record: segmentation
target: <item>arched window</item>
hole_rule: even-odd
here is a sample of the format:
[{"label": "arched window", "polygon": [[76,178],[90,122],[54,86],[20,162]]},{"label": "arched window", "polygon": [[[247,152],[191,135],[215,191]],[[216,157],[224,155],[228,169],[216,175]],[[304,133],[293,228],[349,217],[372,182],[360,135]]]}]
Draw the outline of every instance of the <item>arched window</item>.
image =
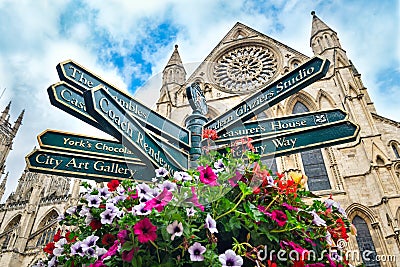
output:
[{"label": "arched window", "polygon": [[[309,150],[300,152],[302,158],[303,166],[305,174],[308,178],[308,187],[310,191],[314,191],[325,190],[331,189],[331,187],[325,165],[321,149],[313,149]],[[293,109],[293,114],[308,112],[310,111],[304,104],[300,102],[296,102]]]},{"label": "arched window", "polygon": [[400,158],[400,155],[397,144],[393,143],[392,144],[391,146],[396,158]]},{"label": "arched window", "polygon": [[1,247],[1,249],[7,249],[8,246],[12,236],[14,240],[15,238],[15,234],[13,233],[13,229],[17,228],[19,224],[21,219],[21,215],[17,215],[10,221],[6,227],[5,226],[4,232],[8,232],[6,235]]},{"label": "arched window", "polygon": [[368,257],[362,259],[366,267],[376,267],[380,266],[379,262],[376,261],[377,255],[373,242],[367,223],[359,216],[355,216],[352,222],[354,226],[355,226],[357,230],[357,234],[356,238],[358,246],[360,251],[360,255],[365,255],[365,257]]},{"label": "arched window", "polygon": [[41,246],[45,245],[51,241],[52,241],[57,229],[58,224],[57,223],[56,219],[58,218],[58,214],[55,210],[51,210],[41,222],[39,225],[38,229],[42,229],[43,227],[47,227],[47,228],[40,236],[37,242],[36,246]]}]

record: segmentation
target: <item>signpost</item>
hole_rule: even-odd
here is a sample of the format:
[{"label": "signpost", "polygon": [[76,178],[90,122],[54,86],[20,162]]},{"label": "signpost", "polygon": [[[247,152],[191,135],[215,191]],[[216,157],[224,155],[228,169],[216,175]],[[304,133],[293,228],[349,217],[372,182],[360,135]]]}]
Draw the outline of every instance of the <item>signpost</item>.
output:
[{"label": "signpost", "polygon": [[235,139],[246,136],[253,139],[257,139],[279,133],[312,127],[328,123],[335,122],[347,119],[348,113],[341,109],[331,109],[333,110],[320,111],[295,114],[283,117],[261,119],[256,121],[245,122],[243,125],[234,125],[228,128],[219,129],[218,135],[223,142],[229,142],[229,140]]},{"label": "signpost", "polygon": [[179,151],[175,151],[175,154],[170,154],[150,135],[145,130],[136,120],[135,118],[125,111],[122,107],[105,89],[102,85],[95,88],[84,93],[85,101],[89,112],[96,120],[102,124],[104,128],[120,141],[126,141],[126,146],[132,151],[140,153],[156,167],[160,167],[164,166],[172,175],[176,171],[180,171],[188,168],[188,157],[181,161],[183,154]]},{"label": "signpost", "polygon": [[235,106],[231,109],[223,114],[206,123],[204,127],[217,130],[228,127],[234,124],[246,121],[271,106],[275,105],[289,96],[297,92],[321,78],[327,73],[330,63],[327,59],[322,59],[318,57],[315,57],[271,84],[250,96],[240,103]]},{"label": "signpost", "polygon": [[87,70],[83,67],[71,60],[68,60],[57,65],[57,71],[60,79],[81,90],[82,93],[97,86],[102,85],[122,107],[144,127],[150,130],[156,135],[161,136],[168,140],[172,144],[178,146],[178,148],[190,149],[190,131],[178,125],[164,116],[152,110],[134,98],[131,97],[114,86]]},{"label": "signpost", "polygon": [[65,153],[57,151],[45,150],[35,150],[26,156],[26,162],[29,170],[38,172],[78,178],[90,179],[98,181],[106,181],[109,179],[133,179],[146,181],[150,181],[152,177],[148,175],[148,167],[141,162],[90,156],[77,153]]},{"label": "signpost", "polygon": [[150,165],[157,168],[165,167],[171,174],[197,165],[196,161],[202,152],[200,145],[203,128],[215,129],[220,138],[215,141],[217,151],[224,152],[222,148],[231,145],[234,156],[241,156],[242,151],[234,148],[245,135],[254,139],[252,143],[257,153],[263,158],[286,155],[309,149],[339,144],[356,140],[360,127],[347,120],[348,114],[340,109],[304,113],[275,118],[270,118],[253,121],[247,121],[271,106],[276,104],[321,78],[327,73],[330,64],[328,60],[316,57],[259,91],[250,96],[227,112],[208,122],[206,116],[208,109],[206,100],[199,85],[195,82],[186,88],[187,97],[194,112],[186,118],[186,129],[180,126],[146,106],[71,60],[57,64],[57,71],[62,81],[49,87],[48,92],[51,103],[55,106],[101,130],[115,137],[118,141],[53,130],[47,130],[37,136],[41,149],[35,150],[26,157],[29,170],[46,173],[103,181],[109,179],[132,179],[148,181],[153,177]]},{"label": "signpost", "polygon": [[121,160],[125,159],[139,161],[138,155],[134,153],[117,141],[110,140],[77,134],[48,129],[38,135],[37,139],[41,148],[46,149],[57,150],[72,153],[79,153],[103,157],[117,158]]},{"label": "signpost", "polygon": [[[349,142],[356,140],[359,130],[359,126],[349,121],[343,120],[345,121],[341,121],[304,129],[285,132],[277,135],[258,139],[252,142],[256,152],[263,158],[274,156],[280,156],[295,153],[303,150],[324,147]],[[229,141],[229,143],[233,145],[234,156],[241,156],[242,151],[234,148],[235,141]],[[224,139],[220,141],[216,140],[216,145],[218,146],[222,144],[228,144]],[[220,147],[220,151],[223,152],[223,151]]]}]

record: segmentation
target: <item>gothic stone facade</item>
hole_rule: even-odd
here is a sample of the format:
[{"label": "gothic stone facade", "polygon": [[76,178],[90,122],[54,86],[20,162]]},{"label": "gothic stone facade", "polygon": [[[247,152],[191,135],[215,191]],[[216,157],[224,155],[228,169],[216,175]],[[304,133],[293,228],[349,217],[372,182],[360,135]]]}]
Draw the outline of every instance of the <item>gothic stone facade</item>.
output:
[{"label": "gothic stone facade", "polygon": [[[356,226],[358,233],[357,238],[352,236],[347,247],[351,250],[371,251],[377,255],[400,255],[400,230],[399,226],[400,214],[400,123],[378,115],[358,72],[347,56],[339,41],[337,34],[312,12],[312,25],[310,45],[314,54],[330,60],[331,65],[327,75],[323,78],[262,113],[258,117],[278,117],[302,112],[341,108],[349,112],[349,118],[361,127],[359,139],[351,143],[307,151],[274,159],[269,162],[272,170],[282,172],[296,171],[304,173],[309,177],[308,188],[316,194],[325,197],[332,195],[346,210],[350,219]],[[241,101],[250,94],[262,88],[307,61],[309,57],[241,23],[237,23],[226,35],[192,74],[188,77],[176,46],[163,72],[163,79],[157,106],[157,111],[183,125],[187,116],[191,111],[184,89],[193,82],[199,83],[207,99],[209,110],[207,117],[214,118]],[[19,181],[17,189],[0,208],[0,266],[29,266],[42,256],[41,249],[56,229],[57,225],[54,219],[76,200],[79,193],[79,181],[75,180],[72,191],[68,188],[69,179],[32,173],[25,171]],[[399,266],[399,258],[396,262],[369,262],[366,266]],[[354,260],[355,265],[362,262]]]},{"label": "gothic stone facade", "polygon": [[[349,119],[360,125],[359,138],[355,142],[319,149],[315,149],[277,158],[269,162],[272,170],[285,173],[292,171],[305,173],[308,177],[308,188],[316,194],[325,198],[331,195],[345,208],[350,219],[355,225],[359,233],[357,237],[352,237],[347,247],[351,250],[371,251],[372,256],[400,255],[400,224],[400,153],[400,123],[378,115],[358,72],[341,46],[337,33],[329,27],[313,13],[310,42],[314,55],[328,59],[331,63],[328,74],[323,78],[262,113],[258,117],[278,117],[303,112],[340,108],[349,113]],[[157,106],[157,110],[166,116],[184,125],[186,117],[191,111],[186,94],[186,87],[194,82],[199,83],[207,100],[209,109],[207,117],[213,118],[226,111],[253,93],[271,83],[310,59],[309,57],[241,23],[237,23],[225,36],[191,75],[187,79],[185,69],[176,47],[163,73],[163,81]],[[400,266],[399,256],[396,263],[392,260],[385,262],[369,262],[366,266]],[[352,263],[361,263],[355,259]]]}]

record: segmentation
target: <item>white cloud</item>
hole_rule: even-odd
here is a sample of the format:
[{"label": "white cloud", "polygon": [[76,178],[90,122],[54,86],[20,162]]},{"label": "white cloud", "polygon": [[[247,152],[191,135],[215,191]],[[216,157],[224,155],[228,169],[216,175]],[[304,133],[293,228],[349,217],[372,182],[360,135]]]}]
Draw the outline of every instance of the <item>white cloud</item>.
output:
[{"label": "white cloud", "polygon": [[[329,26],[338,33],[342,46],[361,74],[365,85],[368,89],[380,114],[399,121],[399,89],[397,84],[389,88],[381,88],[379,73],[393,67],[399,69],[400,49],[399,24],[398,1],[302,1],[298,0],[284,1],[247,1],[243,0],[233,1],[210,0],[200,1],[157,0],[135,1],[94,1],[16,1],[0,0],[0,33],[2,37],[0,44],[0,94],[6,86],[6,92],[0,100],[0,110],[12,99],[12,119],[15,120],[21,110],[26,109],[25,119],[7,163],[10,172],[6,195],[13,190],[25,165],[24,158],[37,143],[36,136],[45,129],[49,128],[95,135],[102,135],[99,131],[50,105],[46,91],[47,87],[59,80],[55,68],[56,64],[70,58],[122,89],[127,89],[132,79],[143,79],[151,77],[146,87],[151,91],[140,89],[135,96],[154,107],[160,86],[160,74],[171,54],[175,43],[179,44],[179,52],[184,63],[201,62],[230,29],[239,21],[307,55],[312,56],[309,40],[311,28],[311,10],[315,10],[318,16]],[[147,44],[141,40],[151,41],[155,33],[150,31],[162,23],[172,23],[177,36],[167,36],[171,43],[159,43],[155,52],[149,52]],[[127,57],[133,49],[138,49],[152,66],[151,73],[144,73],[135,59]],[[115,50],[124,56],[125,68],[121,71],[108,59]]]}]

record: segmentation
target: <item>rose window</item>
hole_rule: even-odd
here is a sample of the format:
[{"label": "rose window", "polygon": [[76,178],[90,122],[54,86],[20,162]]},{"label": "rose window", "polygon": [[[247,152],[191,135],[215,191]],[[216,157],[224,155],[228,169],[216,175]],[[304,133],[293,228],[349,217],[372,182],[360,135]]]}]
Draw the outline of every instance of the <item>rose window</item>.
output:
[{"label": "rose window", "polygon": [[244,93],[255,90],[265,85],[270,82],[272,77],[277,73],[278,64],[276,54],[269,48],[261,46],[248,46],[244,47],[236,48],[226,53],[219,58],[214,68],[214,76],[216,84],[220,87],[220,89],[227,92]]}]

